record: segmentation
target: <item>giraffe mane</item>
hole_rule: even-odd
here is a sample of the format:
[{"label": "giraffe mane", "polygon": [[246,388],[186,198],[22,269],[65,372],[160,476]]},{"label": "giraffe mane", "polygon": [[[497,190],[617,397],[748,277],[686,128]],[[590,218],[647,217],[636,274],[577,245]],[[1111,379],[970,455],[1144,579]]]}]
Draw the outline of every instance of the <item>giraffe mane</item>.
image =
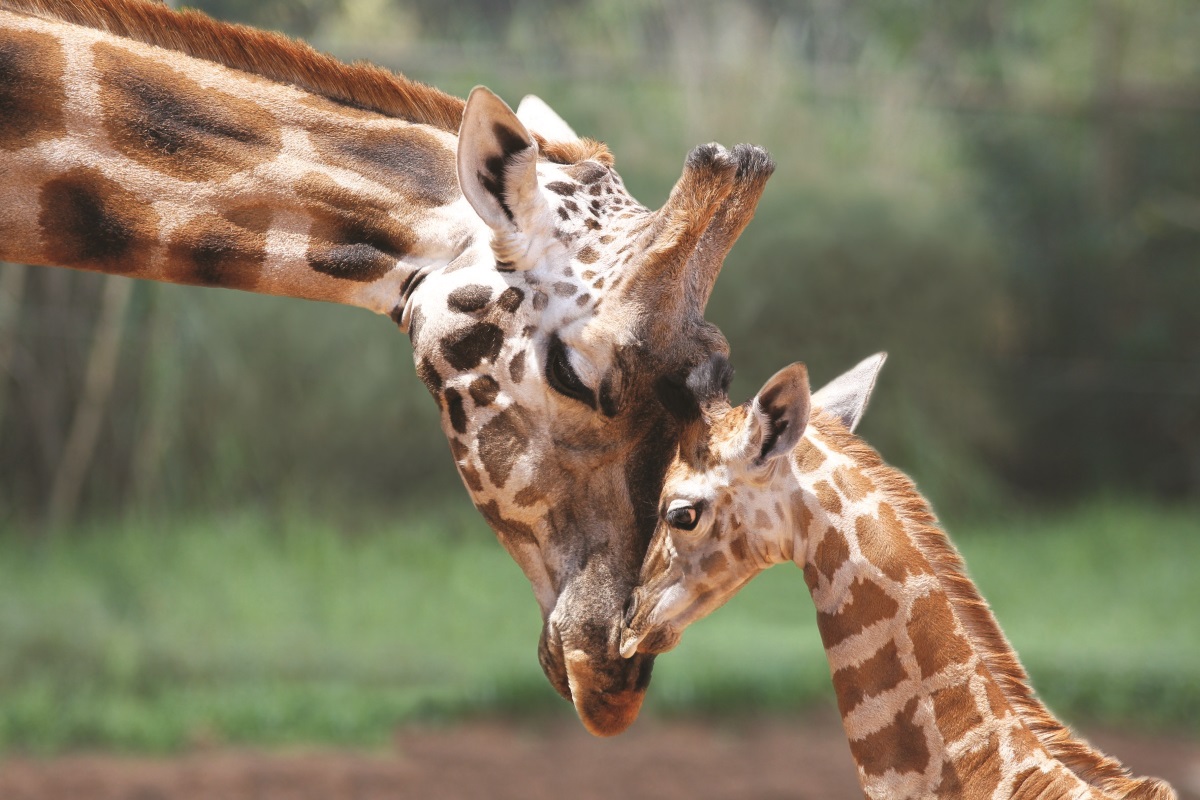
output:
[{"label": "giraffe mane", "polygon": [[[175,10],[155,0],[0,0],[0,9],[80,25],[134,41],[167,49],[299,88],[343,105],[457,133],[466,102],[435,88],[363,61],[348,65],[302,42],[281,34],[216,20],[197,10]],[[535,134],[541,153],[556,163],[571,164],[590,159],[611,165],[614,160],[604,144],[584,137],[573,141],[549,141]]]},{"label": "giraffe mane", "polygon": [[1176,796],[1170,786],[1155,778],[1136,778],[1117,760],[1098,751],[1055,717],[1036,695],[1016,653],[1002,631],[988,604],[967,574],[963,559],[939,524],[928,502],[919,492],[910,478],[884,462],[877,452],[829,414],[820,411],[819,429],[839,451],[843,452],[864,470],[901,516],[920,550],[929,560],[972,644],[1008,701],[1050,754],[1087,783],[1117,798],[1136,798],[1140,800],[1170,800]]}]

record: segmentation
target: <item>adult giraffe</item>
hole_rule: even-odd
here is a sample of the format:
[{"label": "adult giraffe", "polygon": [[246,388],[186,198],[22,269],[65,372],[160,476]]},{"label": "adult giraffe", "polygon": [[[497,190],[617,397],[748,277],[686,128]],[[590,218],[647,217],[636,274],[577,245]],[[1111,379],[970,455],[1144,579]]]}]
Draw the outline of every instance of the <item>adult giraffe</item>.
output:
[{"label": "adult giraffe", "polygon": [[545,619],[538,652],[545,674],[594,734],[617,734],[635,719],[649,680],[652,656],[623,661],[617,651],[620,616],[654,526],[653,509],[678,428],[668,407],[687,402],[685,379],[691,367],[728,348],[723,336],[701,316],[723,258],[750,218],[773,164],[757,147],[694,149],[664,208],[652,213],[628,196],[603,145],[578,138],[540,102],[517,114],[482,87],[465,102],[374,67],[343,65],[295,41],[141,0],[0,0],[0,259],[351,304],[389,315],[410,335],[418,373],[438,403],[456,464],[474,502],[529,579]]}]

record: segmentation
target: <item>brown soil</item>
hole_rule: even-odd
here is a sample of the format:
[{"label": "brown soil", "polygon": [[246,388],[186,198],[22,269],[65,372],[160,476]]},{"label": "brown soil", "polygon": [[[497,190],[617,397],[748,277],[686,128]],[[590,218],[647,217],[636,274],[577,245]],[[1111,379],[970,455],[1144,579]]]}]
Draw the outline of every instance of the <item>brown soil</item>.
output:
[{"label": "brown soil", "polygon": [[[643,721],[626,734],[611,740],[594,740],[572,721],[537,727],[501,722],[476,722],[455,727],[403,730],[385,752],[354,752],[323,749],[279,752],[244,750],[199,751],[164,759],[103,755],[75,755],[51,759],[11,758],[0,762],[0,800],[377,800],[400,798],[484,798],[504,800],[631,798],[861,798],[848,751],[837,719],[820,718],[799,722],[757,721],[734,724]],[[1141,774],[1155,774],[1171,781],[1184,799],[1200,800],[1200,742],[1096,732],[1093,741]]]}]

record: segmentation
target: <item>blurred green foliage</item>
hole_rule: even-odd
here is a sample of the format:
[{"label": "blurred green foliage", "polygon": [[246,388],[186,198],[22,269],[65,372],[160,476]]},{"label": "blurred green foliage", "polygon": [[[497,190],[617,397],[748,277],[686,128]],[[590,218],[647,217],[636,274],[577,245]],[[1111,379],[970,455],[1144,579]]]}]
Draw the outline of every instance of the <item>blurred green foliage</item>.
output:
[{"label": "blurred green foliage", "polygon": [[[515,103],[524,93],[540,93],[581,132],[608,141],[633,192],[651,206],[663,201],[688,149],[702,141],[753,141],[767,146],[779,164],[755,220],[730,258],[708,311],[732,342],[738,399],[749,395],[780,365],[803,358],[819,384],[876,349],[892,353],[863,433],[893,462],[911,472],[944,512],[979,515],[1014,501],[1067,501],[1112,488],[1164,497],[1196,496],[1200,485],[1200,120],[1200,10],[1188,0],[1110,0],[1086,5],[1032,0],[831,4],[794,0],[731,3],[672,0],[478,0],[453,4],[411,0],[203,0],[192,4],[212,14],[301,35],[344,57],[365,56],[460,95],[484,82]],[[326,511],[391,506],[406,495],[443,493],[463,503],[431,403],[412,373],[407,345],[388,322],[350,310],[189,288],[142,284],[127,312],[117,382],[83,494],[83,513],[289,505],[299,500]],[[22,525],[45,515],[95,330],[101,277],[33,269],[12,313],[0,302],[0,338],[15,342],[0,382],[0,525]]]},{"label": "blurred green foliage", "polygon": [[[48,752],[81,746],[163,751],[196,744],[309,742],[380,743],[402,722],[484,714],[571,713],[541,675],[534,653],[541,621],[518,570],[473,512],[413,507],[392,519],[349,531],[300,511],[275,516],[244,512],[174,523],[170,528],[149,522],[91,527],[71,538],[48,543],[0,536],[0,749]],[[1190,578],[1200,556],[1194,508],[1164,510],[1136,504],[1099,504],[1037,522],[1017,518],[964,530],[958,540],[978,582],[1048,703],[1072,721],[1168,726],[1200,735],[1200,639],[1183,609],[1200,608],[1200,584]],[[688,630],[679,649],[657,660],[648,713],[786,713],[832,700],[829,673],[802,576],[788,565],[765,572],[719,612]]]}]

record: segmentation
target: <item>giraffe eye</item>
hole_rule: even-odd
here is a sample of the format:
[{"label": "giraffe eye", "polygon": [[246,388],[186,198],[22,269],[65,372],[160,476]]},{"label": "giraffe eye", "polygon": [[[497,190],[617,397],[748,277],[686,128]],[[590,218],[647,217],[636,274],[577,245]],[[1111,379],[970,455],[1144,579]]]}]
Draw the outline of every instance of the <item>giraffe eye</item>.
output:
[{"label": "giraffe eye", "polygon": [[547,356],[546,376],[548,382],[553,389],[563,395],[584,403],[594,409],[596,405],[595,395],[580,379],[572,367],[564,343],[556,335],[551,338]]},{"label": "giraffe eye", "polygon": [[670,504],[664,516],[665,521],[672,527],[684,531],[691,531],[695,529],[699,521],[702,508],[700,504],[693,504],[685,500],[675,500]]}]

